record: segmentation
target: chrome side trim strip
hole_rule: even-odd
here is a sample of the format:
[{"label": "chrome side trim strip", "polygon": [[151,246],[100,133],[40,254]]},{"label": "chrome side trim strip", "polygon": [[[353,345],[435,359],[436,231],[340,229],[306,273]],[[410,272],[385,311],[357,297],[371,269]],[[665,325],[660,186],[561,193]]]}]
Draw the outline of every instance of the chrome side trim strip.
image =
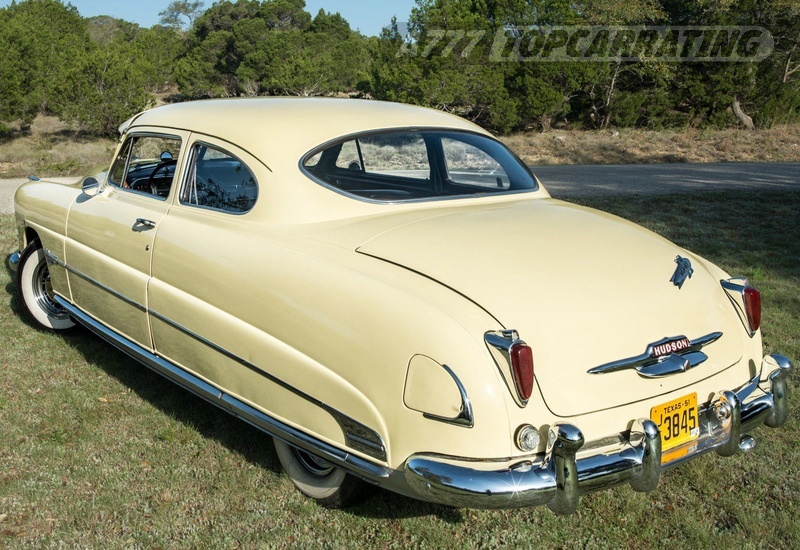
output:
[{"label": "chrome side trim strip", "polygon": [[49,250],[45,250],[45,256],[49,265],[57,265],[64,268],[69,272],[75,275],[108,293],[118,298],[124,302],[143,312],[148,311],[145,306],[111,288],[60,260]]},{"label": "chrome side trim strip", "polygon": [[699,350],[722,337],[723,332],[714,332],[689,341],[689,346],[663,357],[657,357],[653,349],[665,344],[681,340],[687,340],[685,336],[680,336],[663,339],[648,345],[646,351],[640,355],[607,363],[586,371],[591,374],[602,374],[627,369],[636,369],[641,376],[648,378],[655,378],[683,372],[700,364],[707,360],[708,356]]},{"label": "chrome side trim strip", "polygon": [[444,417],[428,413],[423,413],[424,417],[430,419],[452,424],[469,428],[474,427],[474,417],[470,400],[462,383],[456,374],[446,365],[442,365],[446,372],[451,376],[457,387],[460,394],[462,404],[458,415],[452,418]]},{"label": "chrome side trim strip", "polygon": [[323,402],[229,351],[199,335],[176,322],[152,310],[149,310],[150,315],[167,324],[230,359],[249,369],[285,389],[321,408],[333,416],[344,432],[347,444],[351,447],[381,460],[386,460],[385,446],[380,434],[363,424]]},{"label": "chrome side trim strip", "polygon": [[348,445],[353,448],[380,460],[386,460],[386,454],[385,445],[379,433],[336,409],[302,391],[227,350],[219,346],[166,317],[144,306],[63,262],[50,251],[46,249],[45,254],[48,264],[62,266],[70,272],[143,312],[148,313],[178,330],[229,358],[261,375],[285,389],[320,407],[333,416],[342,429]]},{"label": "chrome side trim strip", "polygon": [[261,412],[233,397],[157,355],[126,339],[97,321],[59,295],[54,298],[58,304],[67,310],[74,319],[109,343],[139,362],[201,398],[245,421],[268,434],[315,454],[341,467],[358,476],[373,482],[390,477],[392,470],[373,463],[312,437]]}]

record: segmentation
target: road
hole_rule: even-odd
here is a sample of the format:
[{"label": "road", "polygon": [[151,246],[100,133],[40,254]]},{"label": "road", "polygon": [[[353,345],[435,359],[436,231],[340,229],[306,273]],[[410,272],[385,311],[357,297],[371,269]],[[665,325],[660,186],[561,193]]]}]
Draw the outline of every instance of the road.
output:
[{"label": "road", "polygon": [[[678,192],[734,189],[793,190],[800,191],[800,163],[729,163],[681,164],[624,165],[560,165],[531,167],[535,173],[554,197],[568,199],[582,196],[638,194],[658,194]],[[16,188],[27,180],[23,179],[0,179],[0,214],[13,213],[13,195]],[[75,181],[76,178],[53,178],[59,181]]]}]

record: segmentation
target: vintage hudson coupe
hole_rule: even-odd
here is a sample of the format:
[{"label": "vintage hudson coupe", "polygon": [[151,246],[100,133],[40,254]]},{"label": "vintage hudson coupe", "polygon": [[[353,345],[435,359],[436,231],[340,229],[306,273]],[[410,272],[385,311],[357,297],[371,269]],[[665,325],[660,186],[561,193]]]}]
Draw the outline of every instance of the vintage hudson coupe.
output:
[{"label": "vintage hudson coupe", "polygon": [[121,127],[121,141],[107,173],[70,185],[33,180],[20,187],[14,200],[21,251],[10,256],[24,309],[37,326],[57,331],[81,324],[151,369],[273,436],[280,462],[299,490],[326,506],[344,506],[368,483],[420,499],[456,506],[495,508],[547,505],[559,515],[575,511],[580,495],[627,482],[636,492],[656,489],[662,471],[712,449],[724,457],[753,448],[752,430],[762,424],[779,428],[787,419],[787,357],[762,354],[759,293],[743,277],[733,277],[705,260],[624,219],[551,198],[527,167],[506,147],[476,125],[439,111],[377,101],[276,98],[204,101],[159,107],[134,117]]}]

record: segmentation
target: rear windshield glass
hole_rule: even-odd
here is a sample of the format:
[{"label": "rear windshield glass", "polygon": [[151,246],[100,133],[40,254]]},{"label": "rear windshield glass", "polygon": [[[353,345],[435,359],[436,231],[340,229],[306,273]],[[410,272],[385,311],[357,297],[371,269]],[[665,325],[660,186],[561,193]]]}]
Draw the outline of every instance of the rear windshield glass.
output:
[{"label": "rear windshield glass", "polygon": [[536,180],[524,164],[502,144],[491,138],[473,133],[453,131],[393,131],[361,135],[349,138],[311,153],[304,158],[303,165],[306,172],[329,187],[360,198],[382,201],[425,200],[441,198],[488,195],[533,190],[537,187]]}]

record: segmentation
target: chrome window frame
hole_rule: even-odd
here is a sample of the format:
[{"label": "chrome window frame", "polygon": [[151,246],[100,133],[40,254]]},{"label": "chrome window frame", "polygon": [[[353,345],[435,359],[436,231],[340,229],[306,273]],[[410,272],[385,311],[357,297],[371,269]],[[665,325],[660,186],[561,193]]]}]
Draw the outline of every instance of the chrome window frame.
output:
[{"label": "chrome window frame", "polygon": [[[188,151],[185,168],[180,187],[178,191],[177,200],[180,205],[183,206],[238,216],[246,215],[254,209],[261,197],[261,188],[254,170],[238,156],[226,149],[214,144],[198,139],[190,143],[190,150]],[[250,173],[253,177],[256,187],[256,197],[251,206],[248,210],[239,212],[227,210],[219,208],[190,203],[183,200],[184,191],[189,182],[188,179],[193,172],[193,169],[196,158],[196,150],[198,145],[213,148],[223,153],[240,162]]]},{"label": "chrome window frame", "polygon": [[[155,132],[133,132],[124,136],[124,139],[121,147],[124,148],[132,139],[140,137],[153,137],[163,139],[172,139],[176,140],[180,143],[179,156],[176,160],[176,171],[173,175],[173,180],[169,190],[171,194],[176,182],[175,173],[177,173],[178,161],[180,157],[180,153],[183,149],[184,141],[182,137],[174,134],[162,134]],[[135,195],[150,198],[164,202],[168,200],[169,194],[165,197],[161,197],[148,193],[128,188],[122,187],[111,182],[109,178],[106,178],[106,184],[114,189]],[[127,177],[130,162],[132,146],[126,157],[123,173],[123,178]],[[109,171],[109,177],[112,172],[116,163],[117,159],[115,159]]]},{"label": "chrome window frame", "polygon": [[[527,165],[507,146],[493,136],[471,130],[447,127],[410,126],[361,131],[349,134],[335,138],[315,147],[300,157],[298,165],[300,171],[313,182],[339,194],[363,202],[382,205],[408,204],[471,199],[503,197],[536,192],[540,189],[539,181]],[[528,173],[535,185],[529,189],[479,194],[469,194],[422,198],[391,200],[380,200],[363,197],[345,191],[323,181],[308,171],[305,167],[305,163],[316,155],[335,145],[368,136],[392,133],[421,133],[424,132],[444,132],[470,134],[482,137],[497,143]]]}]

